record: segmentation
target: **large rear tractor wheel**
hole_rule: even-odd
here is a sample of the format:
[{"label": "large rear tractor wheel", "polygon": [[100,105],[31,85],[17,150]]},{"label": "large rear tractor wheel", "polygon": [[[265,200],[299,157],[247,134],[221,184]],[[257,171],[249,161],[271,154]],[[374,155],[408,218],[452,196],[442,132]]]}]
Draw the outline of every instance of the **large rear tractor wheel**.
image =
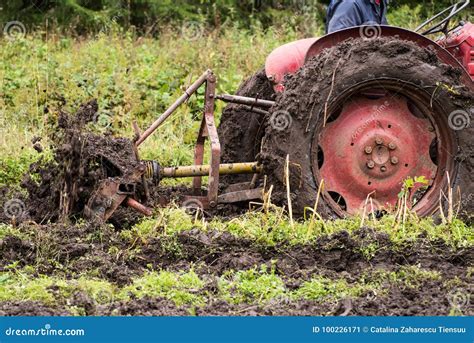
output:
[{"label": "large rear tractor wheel", "polygon": [[[244,162],[254,162],[261,148],[261,142],[265,132],[264,117],[260,114],[250,111],[247,106],[235,104],[228,104],[225,108],[223,112],[218,130],[219,137],[221,142],[222,155],[221,160],[223,163]],[[244,82],[236,93],[236,95],[262,99],[267,100],[272,100],[275,96],[273,89],[265,74],[265,71],[262,69]],[[230,175],[221,177],[225,183],[232,183],[250,181],[252,177],[251,175]]]},{"label": "large rear tractor wheel", "polygon": [[429,216],[439,211],[440,201],[445,209],[448,205],[445,196],[451,187],[455,196],[450,204],[456,212],[458,207],[465,216],[472,216],[474,199],[474,178],[473,129],[470,124],[472,114],[473,94],[460,80],[460,73],[452,67],[441,63],[433,52],[405,40],[378,38],[369,41],[360,39],[346,41],[310,60],[287,82],[285,91],[277,100],[267,124],[261,156],[267,174],[278,191],[275,200],[286,203],[285,160],[288,155],[293,212],[303,213],[304,209],[315,205],[318,189],[322,190],[317,211],[325,217],[341,217],[360,214],[369,208],[380,213],[393,211],[397,206],[400,193],[407,180],[427,180],[426,184],[422,182],[416,183],[406,191],[408,202],[420,216]]}]

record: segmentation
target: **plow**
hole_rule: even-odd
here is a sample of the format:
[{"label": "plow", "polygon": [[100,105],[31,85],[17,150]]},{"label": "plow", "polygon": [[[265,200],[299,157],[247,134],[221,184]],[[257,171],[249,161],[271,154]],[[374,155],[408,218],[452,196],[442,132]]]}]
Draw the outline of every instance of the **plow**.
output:
[{"label": "plow", "polygon": [[[295,213],[303,213],[306,207],[314,208],[325,217],[344,217],[358,214],[366,210],[369,198],[371,210],[379,213],[392,211],[399,205],[401,189],[407,179],[425,180],[410,187],[408,201],[415,212],[421,216],[431,216],[454,204],[446,195],[454,192],[458,211],[470,212],[473,192],[472,169],[473,150],[471,120],[474,89],[474,24],[463,22],[450,29],[451,19],[470,6],[468,1],[461,1],[429,20],[414,31],[388,26],[367,26],[345,29],[320,38],[303,39],[277,48],[267,58],[265,68],[247,81],[236,95],[216,94],[217,75],[208,69],[162,114],[144,131],[134,122],[134,152],[137,166],[125,174],[111,176],[101,181],[85,206],[85,216],[107,221],[120,206],[126,205],[145,215],[151,215],[152,211],[146,204],[151,187],[158,187],[162,179],[192,177],[192,188],[184,202],[203,209],[211,209],[223,204],[263,200],[266,180],[275,186],[276,201],[284,202],[291,198]],[[162,166],[159,161],[140,160],[140,147],[190,98],[205,87],[203,112],[194,150],[194,164],[187,166]],[[218,129],[215,101],[228,103]],[[442,34],[441,38],[433,40],[426,36]],[[209,163],[205,164],[205,151],[208,147]],[[137,194],[137,188],[145,189],[141,198]],[[207,185],[203,188],[203,177],[207,177]]]},{"label": "plow", "polygon": [[[263,169],[259,162],[221,163],[221,146],[217,130],[214,109],[215,99],[236,103],[247,106],[257,114],[268,113],[261,108],[271,108],[275,102],[238,96],[224,95],[220,96],[215,94],[216,77],[211,70],[207,70],[197,81],[193,83],[175,103],[169,108],[142,134],[135,123],[134,151],[139,165],[129,176],[104,180],[86,206],[86,216],[107,220],[119,206],[123,203],[146,215],[150,215],[153,211],[134,199],[136,184],[140,181],[145,189],[145,195],[149,194],[147,180],[156,185],[164,178],[176,178],[193,177],[193,194],[186,196],[186,202],[192,207],[197,207],[203,209],[214,208],[220,203],[232,203],[260,199],[264,190],[260,187],[256,187],[256,176],[253,183],[232,185],[229,192],[219,195],[219,179],[221,175],[244,174],[260,175]],[[183,104],[204,84],[205,92],[204,113],[195,147],[194,166],[162,167],[158,161],[140,161],[138,147],[170,117],[179,106]],[[203,165],[206,139],[210,140],[210,165]],[[202,179],[205,175],[209,177],[207,189],[203,193],[202,186]]]}]

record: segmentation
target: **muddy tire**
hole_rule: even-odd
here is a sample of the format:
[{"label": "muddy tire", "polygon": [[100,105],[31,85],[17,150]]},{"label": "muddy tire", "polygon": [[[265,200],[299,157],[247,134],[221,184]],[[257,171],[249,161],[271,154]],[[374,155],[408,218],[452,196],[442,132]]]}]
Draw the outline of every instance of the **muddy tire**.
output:
[{"label": "muddy tire", "polygon": [[[244,106],[235,104],[228,104],[224,109],[218,131],[219,136],[221,143],[222,154],[221,159],[222,163],[245,162],[251,162],[256,161],[256,156],[260,151],[261,145],[261,141],[264,135],[264,116],[246,110]],[[261,99],[270,100],[274,98],[275,94],[272,87],[265,74],[264,68],[254,75],[244,81],[236,93],[236,95],[250,97],[257,97]],[[237,175],[233,176],[226,176],[222,178],[225,183],[230,183],[250,181],[252,176],[246,175]]]},{"label": "muddy tire", "polygon": [[[319,201],[318,212],[325,217],[342,217],[355,213],[358,199],[365,199],[360,187],[353,187],[348,192],[346,186],[337,188],[337,182],[348,184],[348,178],[357,184],[360,180],[369,189],[375,189],[374,201],[377,197],[377,188],[374,184],[393,183],[390,195],[395,203],[404,179],[421,170],[433,169],[430,185],[417,200],[414,209],[422,216],[434,214],[438,211],[440,191],[447,195],[448,185],[446,173],[450,174],[455,196],[454,208],[459,205],[464,217],[472,217],[474,200],[474,165],[472,116],[473,94],[460,80],[461,73],[452,67],[440,62],[434,52],[419,47],[411,42],[393,39],[380,38],[369,41],[348,40],[312,59],[286,82],[286,89],[277,99],[265,129],[261,157],[269,182],[275,186],[274,201],[286,204],[286,187],[284,183],[284,168],[286,155],[290,156],[291,191],[293,211],[302,214],[306,206],[313,208],[326,163],[332,163],[333,173],[326,173],[325,188]],[[374,177],[373,170],[364,170],[370,155],[364,155],[364,145],[358,147],[359,132],[364,137],[369,136],[371,127],[378,133],[384,124],[382,135],[397,127],[404,128],[404,123],[396,120],[390,125],[384,115],[389,109],[384,108],[380,117],[374,117],[364,126],[346,128],[340,131],[333,131],[328,139],[325,131],[342,119],[345,109],[357,101],[357,96],[378,101],[383,97],[417,105],[405,111],[418,118],[409,119],[423,126],[423,132],[416,132],[393,152],[380,145],[389,162],[381,169],[394,168],[393,176],[390,180],[382,174]],[[431,143],[418,152],[426,165],[425,169],[419,166],[420,162],[410,164],[402,160],[410,153],[416,154],[418,141],[430,139]],[[359,157],[363,160],[354,174],[338,169],[340,164],[349,163]],[[329,157],[321,147],[325,141],[329,141]],[[400,151],[395,164],[390,164],[392,153]],[[345,195],[332,191],[331,187],[347,190]],[[345,151],[344,159],[334,155],[334,151]],[[337,150],[331,146],[348,142],[341,150]],[[391,133],[386,134],[396,140],[401,137]],[[344,120],[351,122],[350,115],[344,114]],[[343,133],[354,132],[347,138]],[[342,200],[346,197],[350,199],[346,204]],[[362,148],[356,151],[351,148]],[[377,163],[374,170],[380,167]]]}]

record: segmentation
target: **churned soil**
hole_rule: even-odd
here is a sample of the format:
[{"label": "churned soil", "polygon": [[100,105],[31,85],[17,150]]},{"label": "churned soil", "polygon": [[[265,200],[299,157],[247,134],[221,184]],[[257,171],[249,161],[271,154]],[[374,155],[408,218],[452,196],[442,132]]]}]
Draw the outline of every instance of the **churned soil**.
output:
[{"label": "churned soil", "polygon": [[[170,237],[152,238],[140,244],[140,249],[130,255],[130,242],[122,240],[119,232],[110,227],[95,228],[91,226],[67,226],[56,224],[38,228],[39,232],[48,230],[45,238],[24,239],[9,235],[0,241],[0,271],[16,260],[19,266],[34,265],[38,274],[60,276],[67,279],[94,272],[95,276],[122,287],[127,285],[151,268],[155,270],[181,271],[192,269],[206,282],[204,288],[196,291],[207,299],[206,305],[197,307],[178,306],[166,299],[149,297],[115,301],[102,305],[98,304],[86,294],[79,292],[69,299],[63,301],[65,306],[30,306],[31,302],[12,301],[0,302],[0,315],[68,315],[66,306],[75,306],[84,310],[85,315],[236,315],[447,315],[452,307],[448,295],[454,289],[448,280],[456,280],[456,286],[468,292],[472,292],[473,278],[468,271],[474,262],[474,248],[468,248],[455,250],[441,242],[433,242],[421,236],[415,241],[404,246],[394,246],[386,234],[367,228],[362,228],[351,235],[345,231],[322,237],[310,244],[298,245],[281,244],[274,246],[261,245],[225,232],[215,231],[203,232],[196,229],[182,232]],[[216,280],[230,270],[245,270],[263,265],[274,268],[276,275],[280,276],[289,290],[297,289],[305,282],[316,276],[336,280],[343,279],[349,284],[378,271],[395,272],[405,266],[414,266],[439,273],[440,278],[415,281],[420,283],[415,289],[389,283],[383,295],[367,292],[356,298],[346,298],[336,303],[307,300],[276,298],[264,304],[231,304],[219,298]],[[367,245],[376,243],[379,248],[370,259],[360,253]],[[110,254],[110,247],[116,247],[122,254]],[[466,311],[471,314],[474,309],[469,307]],[[100,234],[101,238],[91,238]],[[46,240],[49,245],[45,250]]]},{"label": "churned soil", "polygon": [[[53,157],[53,161],[45,161],[41,158],[31,165],[21,184],[27,195],[18,195],[19,200],[23,201],[24,209],[15,220],[19,222],[26,221],[33,221],[39,224],[64,221],[73,218],[82,217],[85,205],[100,181],[108,178],[119,177],[127,174],[137,166],[137,162],[133,149],[133,144],[129,139],[107,135],[94,134],[86,128],[88,124],[94,122],[97,118],[98,105],[95,99],[81,105],[76,114],[70,114],[60,111],[56,125],[51,129],[50,141]],[[0,216],[0,222],[9,222],[11,218],[6,217],[3,212]]]}]

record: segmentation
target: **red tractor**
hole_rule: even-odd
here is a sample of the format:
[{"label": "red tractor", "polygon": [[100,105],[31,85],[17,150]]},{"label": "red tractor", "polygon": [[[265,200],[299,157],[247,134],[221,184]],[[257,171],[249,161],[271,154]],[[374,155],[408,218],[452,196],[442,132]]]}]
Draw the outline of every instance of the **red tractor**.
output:
[{"label": "red tractor", "polygon": [[[139,203],[131,183],[147,185],[146,178],[159,180],[165,177],[194,177],[193,192],[187,198],[187,203],[210,209],[221,203],[236,203],[261,198],[264,185],[273,185],[272,200],[284,204],[291,198],[293,212],[300,213],[316,204],[318,213],[325,217],[342,217],[366,211],[369,198],[372,209],[380,213],[393,210],[400,204],[399,195],[407,180],[415,180],[406,190],[409,205],[421,216],[433,215],[447,206],[471,216],[474,199],[474,130],[471,124],[474,108],[474,24],[462,23],[450,30],[451,19],[469,6],[469,1],[461,1],[427,21],[414,32],[397,27],[370,25],[342,30],[317,39],[306,39],[287,44],[275,50],[268,56],[265,68],[243,83],[236,95],[219,95],[215,93],[216,76],[210,71],[205,72],[146,132],[137,131],[136,148],[202,85],[206,85],[204,115],[196,146],[194,166],[163,168],[157,162],[145,161],[136,172],[121,179],[109,180],[100,187],[88,203],[89,212],[104,214],[106,220],[122,201],[144,213],[149,213],[148,209]],[[214,103],[217,99],[230,102],[223,113],[219,130],[214,122]],[[206,138],[210,141],[210,165],[203,165]],[[209,186],[204,192],[201,187],[201,176],[209,176]],[[426,36],[443,33],[443,38],[434,41]],[[114,201],[100,201],[104,196]]]},{"label": "red tractor", "polygon": [[[423,176],[427,183],[416,183],[410,190],[410,199],[415,211],[423,217],[435,213],[451,189],[456,196],[455,206],[471,212],[474,199],[474,174],[473,129],[470,124],[473,115],[474,39],[474,23],[461,23],[453,29],[449,29],[451,19],[469,6],[469,1],[461,1],[421,25],[415,32],[395,27],[381,26],[366,26],[339,31],[317,39],[304,39],[279,47],[268,56],[264,70],[250,78],[238,91],[238,95],[277,100],[268,117],[262,117],[238,106],[230,105],[224,112],[221,125],[224,157],[236,161],[251,161],[257,157],[261,160],[272,183],[280,184],[280,194],[275,194],[278,201],[285,198],[284,161],[288,154],[290,161],[291,189],[295,210],[301,212],[306,207],[314,206],[320,184],[324,184],[318,212],[328,216],[343,216],[360,213],[369,194],[378,210],[395,209],[404,180]],[[434,42],[425,36],[443,33],[443,37]]]}]

